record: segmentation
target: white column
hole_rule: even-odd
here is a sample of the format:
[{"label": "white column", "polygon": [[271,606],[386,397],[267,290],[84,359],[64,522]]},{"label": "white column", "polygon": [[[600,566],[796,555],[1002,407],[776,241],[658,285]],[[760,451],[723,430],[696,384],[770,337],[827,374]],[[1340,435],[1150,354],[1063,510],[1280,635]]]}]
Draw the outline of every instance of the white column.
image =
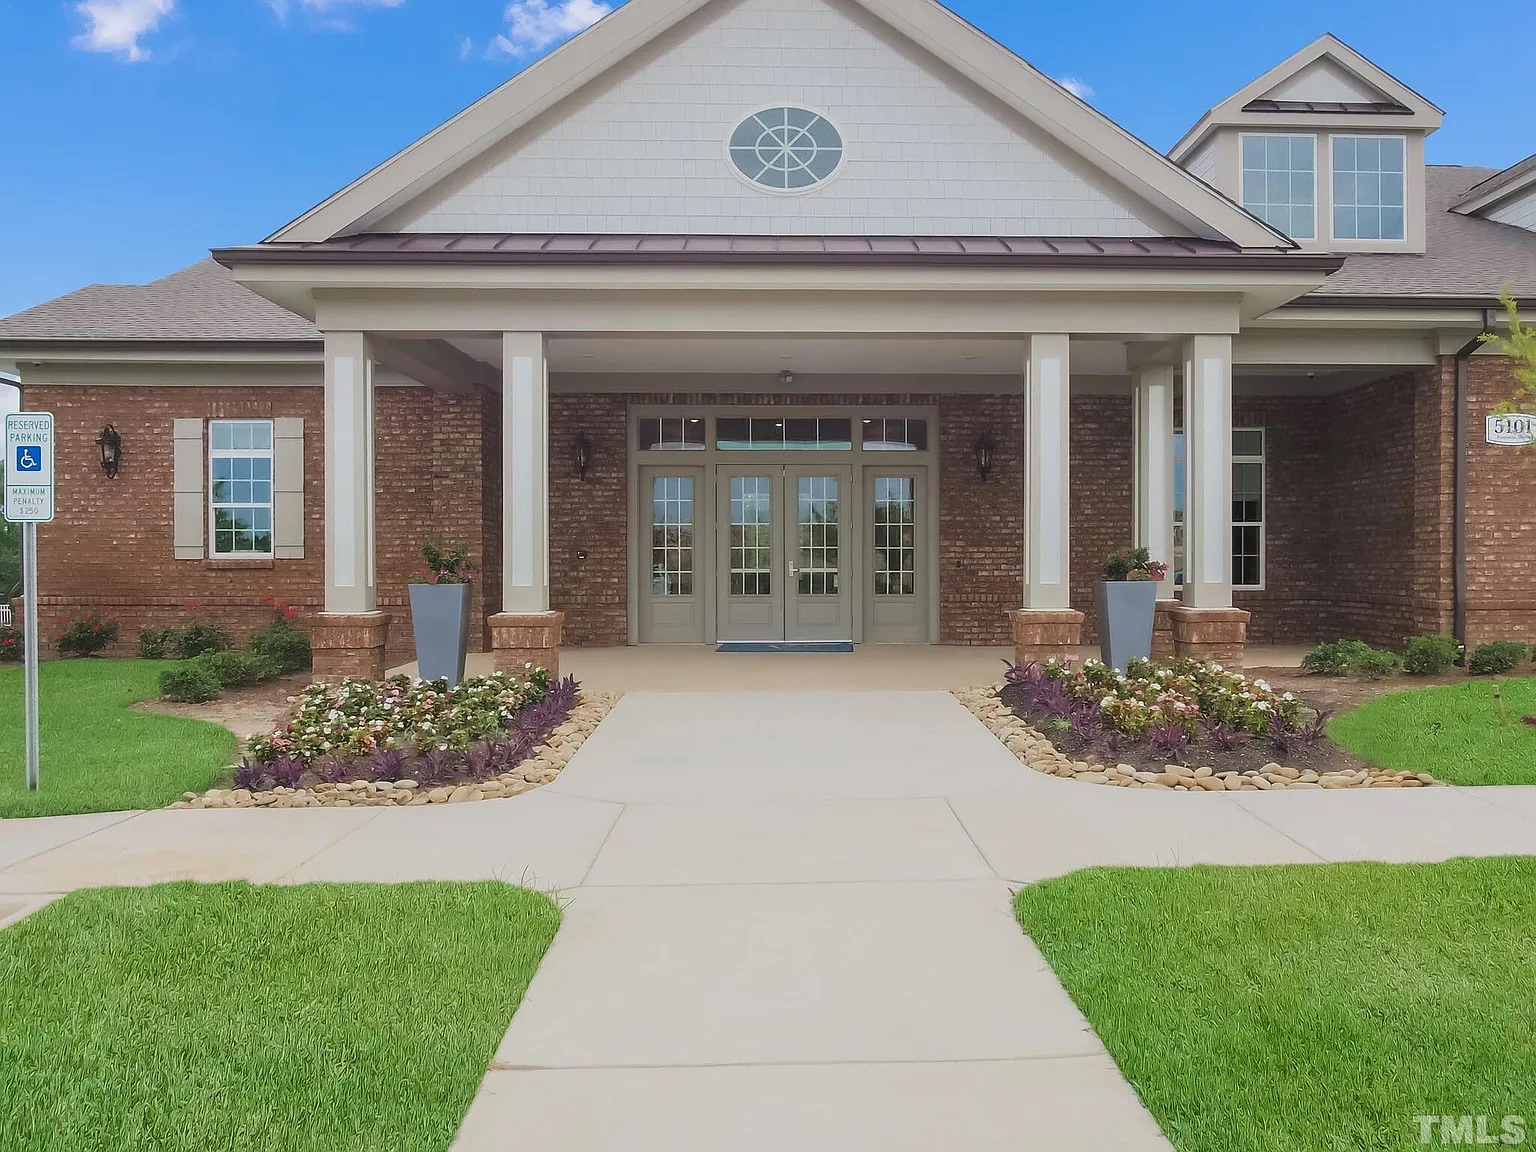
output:
[{"label": "white column", "polygon": [[346,614],[367,613],[377,610],[374,511],[374,408],[373,363],[365,335],[353,331],[325,334],[324,400],[325,404],[325,612]]},{"label": "white column", "polygon": [[548,374],[545,336],[541,333],[510,333],[503,333],[503,612],[510,614],[542,613],[550,611],[548,520]]},{"label": "white column", "polygon": [[1231,340],[1229,336],[1192,336],[1185,345],[1185,434],[1187,459],[1186,558],[1183,605],[1194,608],[1230,608],[1232,604],[1231,437],[1232,433]]},{"label": "white column", "polygon": [[1136,536],[1138,544],[1147,547],[1153,560],[1170,566],[1170,578],[1166,588],[1171,591],[1171,569],[1174,557],[1174,390],[1176,386],[1176,367],[1170,366],[1144,366],[1135,372]]},{"label": "white column", "polygon": [[1024,453],[1025,551],[1024,608],[1034,610],[1070,610],[1070,366],[1069,337],[1063,334],[1035,335],[1029,338],[1025,385],[1025,438]]}]

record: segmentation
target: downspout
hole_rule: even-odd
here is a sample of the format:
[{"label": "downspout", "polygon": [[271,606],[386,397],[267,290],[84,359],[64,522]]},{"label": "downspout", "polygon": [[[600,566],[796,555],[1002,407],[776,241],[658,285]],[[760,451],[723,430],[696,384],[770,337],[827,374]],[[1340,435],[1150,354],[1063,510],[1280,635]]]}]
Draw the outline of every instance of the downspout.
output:
[{"label": "downspout", "polygon": [[1467,641],[1467,501],[1469,360],[1473,354],[1493,331],[1492,310],[1484,308],[1482,312],[1482,331],[1455,353],[1453,520],[1453,635],[1464,649]]}]

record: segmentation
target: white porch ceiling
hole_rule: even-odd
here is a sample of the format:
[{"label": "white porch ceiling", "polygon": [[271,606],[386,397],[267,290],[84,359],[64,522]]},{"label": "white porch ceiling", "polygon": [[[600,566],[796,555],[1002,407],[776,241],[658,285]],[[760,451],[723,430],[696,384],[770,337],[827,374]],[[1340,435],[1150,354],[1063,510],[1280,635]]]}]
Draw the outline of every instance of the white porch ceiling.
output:
[{"label": "white porch ceiling", "polygon": [[[553,337],[549,343],[549,366],[554,372],[763,374],[783,371],[819,375],[1009,375],[1022,373],[1025,355],[1023,341],[1002,339],[697,337]],[[1118,375],[1127,372],[1126,346],[1123,341],[1072,341],[1073,374]],[[492,366],[500,364],[500,339],[493,337],[464,337],[451,340],[460,350]]]}]

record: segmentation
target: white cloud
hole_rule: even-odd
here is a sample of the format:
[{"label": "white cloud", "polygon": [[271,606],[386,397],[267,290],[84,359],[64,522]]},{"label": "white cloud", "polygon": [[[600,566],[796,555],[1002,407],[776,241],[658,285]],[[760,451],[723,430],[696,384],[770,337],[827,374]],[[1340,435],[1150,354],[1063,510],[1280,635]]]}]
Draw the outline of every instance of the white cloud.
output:
[{"label": "white cloud", "polygon": [[1094,89],[1084,81],[1071,75],[1059,77],[1058,81],[1065,89],[1084,101],[1090,101],[1095,93]]},{"label": "white cloud", "polygon": [[19,411],[20,397],[19,389],[7,383],[4,379],[0,379],[0,415]]},{"label": "white cloud", "polygon": [[331,27],[349,27],[346,17],[346,12],[371,8],[397,8],[402,6],[406,0],[265,0],[280,21],[285,24],[295,7],[307,16],[318,19],[323,25]]},{"label": "white cloud", "polygon": [[84,0],[75,7],[87,23],[86,30],[74,39],[75,46],[88,51],[123,54],[130,61],[143,61],[150,53],[139,44],[141,39],[156,28],[162,19],[174,10],[177,0]]},{"label": "white cloud", "polygon": [[519,57],[539,52],[584,30],[611,11],[613,6],[604,0],[556,0],[552,6],[548,0],[515,0],[506,7],[504,17],[507,23],[507,31],[494,37],[491,42],[491,50]]}]

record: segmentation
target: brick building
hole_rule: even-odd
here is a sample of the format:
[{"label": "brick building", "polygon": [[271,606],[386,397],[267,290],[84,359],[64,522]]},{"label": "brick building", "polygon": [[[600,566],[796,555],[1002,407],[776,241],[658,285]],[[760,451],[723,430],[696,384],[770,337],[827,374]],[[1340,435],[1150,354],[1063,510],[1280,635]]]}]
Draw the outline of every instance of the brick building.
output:
[{"label": "brick building", "polygon": [[[0,366],[16,365],[25,407],[57,413],[59,510],[42,535],[43,618],[93,610],[144,625],[198,615],[244,631],[265,620],[275,597],[305,613],[323,672],[370,673],[410,658],[408,588],[428,539],[472,556],[479,647],[554,660],[558,646],[728,642],[1017,643],[1026,655],[1094,638],[1093,582],[1107,552],[1140,541],[1175,568],[1162,624],[1179,650],[1236,657],[1244,644],[1455,631],[1469,641],[1536,637],[1536,469],[1527,453],[1488,442],[1484,423],[1513,387],[1509,365],[1476,343],[1497,322],[1500,290],[1536,302],[1536,158],[1504,171],[1425,164],[1441,110],[1339,41],[1325,36],[1211,110],[1163,157],[930,0],[634,0],[439,129],[260,244],[235,247],[149,286],[93,286],[0,322]],[[109,423],[122,437],[122,471],[103,475],[95,441]]]}]

